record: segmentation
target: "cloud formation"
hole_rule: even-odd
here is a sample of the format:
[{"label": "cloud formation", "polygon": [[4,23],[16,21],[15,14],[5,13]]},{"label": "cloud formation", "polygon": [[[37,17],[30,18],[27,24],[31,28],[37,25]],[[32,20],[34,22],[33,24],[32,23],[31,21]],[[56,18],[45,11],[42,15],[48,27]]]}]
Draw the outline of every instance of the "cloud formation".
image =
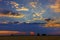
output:
[{"label": "cloud formation", "polygon": [[22,14],[13,14],[9,13],[5,14],[4,13],[0,13],[0,17],[6,17],[17,18],[22,18],[26,15]]},{"label": "cloud formation", "polygon": [[48,24],[45,24],[45,27],[49,27],[60,28],[60,19],[55,19],[54,21],[50,20],[50,21],[46,23]]},{"label": "cloud formation", "polygon": [[18,8],[15,10],[20,11],[29,11],[29,9],[25,7],[20,7],[22,8]]},{"label": "cloud formation", "polygon": [[37,3],[38,2],[31,2],[29,3],[34,9],[36,7]]},{"label": "cloud formation", "polygon": [[54,12],[60,12],[60,0],[56,0],[55,3],[56,4],[49,5],[50,8],[54,10]]},{"label": "cloud formation", "polygon": [[11,2],[10,5],[11,3],[14,7],[18,7],[20,5],[18,3],[11,1]]},{"label": "cloud formation", "polygon": [[0,35],[8,35],[15,34],[19,34],[21,32],[17,31],[0,31]]},{"label": "cloud formation", "polygon": [[5,30],[7,31],[2,30],[1,32],[0,30],[0,35],[7,35],[16,34],[14,35],[19,34],[27,35],[26,34],[26,32],[22,32],[16,31],[9,31]]},{"label": "cloud formation", "polygon": [[42,15],[44,14],[45,10],[43,10],[39,13],[34,13],[33,16],[34,17],[33,20],[44,20],[43,16]]},{"label": "cloud formation", "polygon": [[16,9],[16,11],[29,11],[29,9],[25,7],[24,6],[20,8],[19,6],[21,5],[15,2],[11,1],[10,5],[11,3],[13,6],[11,7]]}]

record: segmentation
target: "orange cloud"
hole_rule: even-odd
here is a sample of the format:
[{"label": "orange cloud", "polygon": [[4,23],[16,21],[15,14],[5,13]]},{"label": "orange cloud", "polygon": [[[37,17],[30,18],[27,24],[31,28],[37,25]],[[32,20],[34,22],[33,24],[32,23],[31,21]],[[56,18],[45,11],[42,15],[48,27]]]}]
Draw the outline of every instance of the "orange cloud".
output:
[{"label": "orange cloud", "polygon": [[46,25],[45,23],[45,27],[49,27],[60,28],[60,23],[59,25],[60,19],[59,19],[52,21],[51,19],[49,22],[48,21]]},{"label": "orange cloud", "polygon": [[19,34],[21,32],[17,31],[0,31],[0,35],[5,34],[9,35],[10,34]]},{"label": "orange cloud", "polygon": [[60,0],[56,0],[55,4],[50,5],[49,7],[55,11],[53,12],[60,12]]},{"label": "orange cloud", "polygon": [[22,18],[26,15],[22,14],[16,15],[17,14],[14,15],[10,14],[6,14],[0,13],[0,17],[6,17],[17,18]]},{"label": "orange cloud", "polygon": [[25,32],[14,31],[2,31],[4,30],[0,31],[0,35],[6,35],[17,34],[21,34],[25,35],[27,33]]}]

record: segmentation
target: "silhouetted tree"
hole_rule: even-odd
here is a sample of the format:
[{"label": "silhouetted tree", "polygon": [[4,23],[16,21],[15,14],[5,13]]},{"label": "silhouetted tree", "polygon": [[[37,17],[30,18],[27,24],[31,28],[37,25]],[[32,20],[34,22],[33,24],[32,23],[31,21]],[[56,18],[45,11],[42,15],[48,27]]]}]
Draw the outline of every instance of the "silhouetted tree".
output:
[{"label": "silhouetted tree", "polygon": [[42,36],[46,36],[46,34],[42,34]]},{"label": "silhouetted tree", "polygon": [[38,36],[40,36],[39,32],[37,35]]},{"label": "silhouetted tree", "polygon": [[11,36],[14,36],[12,33]]}]

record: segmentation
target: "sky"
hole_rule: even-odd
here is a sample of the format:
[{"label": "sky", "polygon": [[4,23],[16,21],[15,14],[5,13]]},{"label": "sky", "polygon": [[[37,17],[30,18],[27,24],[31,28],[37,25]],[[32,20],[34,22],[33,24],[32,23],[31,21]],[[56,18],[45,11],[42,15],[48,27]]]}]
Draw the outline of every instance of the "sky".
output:
[{"label": "sky", "polygon": [[[43,20],[46,18],[53,18],[57,19],[58,18],[59,20],[60,16],[60,0],[0,0],[0,21],[15,21],[26,22],[30,22],[28,23],[33,22],[45,21]],[[6,14],[6,12],[7,12],[7,13]],[[13,13],[12,14],[12,12],[13,12]],[[7,19],[4,19],[5,18]]]},{"label": "sky", "polygon": [[[27,22],[27,23],[36,22],[38,23],[38,22],[41,23],[41,22],[45,22],[45,20],[44,20],[45,18],[52,18],[52,19],[55,19],[56,21],[60,22],[60,0],[0,0],[0,22],[12,22],[12,21]],[[58,27],[57,28],[49,28],[49,27],[47,28],[45,27],[43,28],[43,27],[40,27],[40,25],[33,25],[33,27],[29,25],[27,26],[25,25],[26,27],[25,27],[22,25],[22,27],[18,27],[21,26],[21,25],[18,26],[17,24],[16,25],[14,24],[14,26],[12,24],[11,27],[8,27],[9,25],[6,26],[6,25],[3,25],[0,27],[1,29],[0,30],[13,30],[12,32],[11,31],[8,32],[12,33],[13,32],[13,33],[15,33],[15,31],[16,31],[16,33],[19,33],[19,31],[22,31],[25,32],[25,31],[28,31],[29,32],[30,31],[40,32],[40,33],[48,33],[49,34],[49,33],[53,33],[54,34],[55,33],[55,34],[60,34],[60,28]],[[7,33],[8,31],[0,31],[0,34],[1,34],[1,32],[3,33],[3,32],[6,32]],[[18,30],[17,32],[16,30]],[[42,30],[40,31],[40,30]],[[34,29],[34,30],[33,30]],[[14,31],[15,30],[15,31]],[[13,31],[14,31],[14,32]],[[32,32],[33,33],[33,32]]]}]

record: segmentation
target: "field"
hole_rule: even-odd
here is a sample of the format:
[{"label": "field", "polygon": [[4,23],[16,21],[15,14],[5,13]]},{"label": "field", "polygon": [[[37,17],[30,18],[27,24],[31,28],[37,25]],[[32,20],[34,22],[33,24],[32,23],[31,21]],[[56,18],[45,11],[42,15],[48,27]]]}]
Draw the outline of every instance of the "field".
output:
[{"label": "field", "polygon": [[0,40],[60,40],[60,36],[0,36]]}]

